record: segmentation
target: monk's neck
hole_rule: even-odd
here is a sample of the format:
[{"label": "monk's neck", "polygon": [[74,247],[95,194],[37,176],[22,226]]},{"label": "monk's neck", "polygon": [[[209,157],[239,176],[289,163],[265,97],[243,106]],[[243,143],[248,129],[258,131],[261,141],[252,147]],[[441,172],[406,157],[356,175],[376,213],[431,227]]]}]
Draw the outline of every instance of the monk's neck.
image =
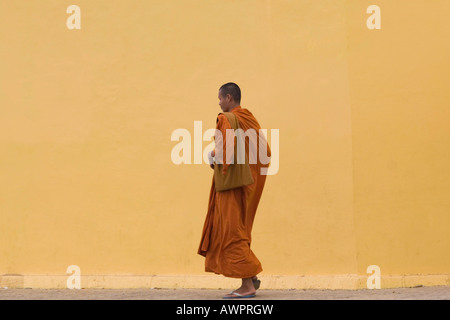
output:
[{"label": "monk's neck", "polygon": [[236,106],[235,106],[231,108],[230,108],[228,112],[232,112],[233,110],[237,108],[242,108],[240,107],[242,106],[238,105]]}]

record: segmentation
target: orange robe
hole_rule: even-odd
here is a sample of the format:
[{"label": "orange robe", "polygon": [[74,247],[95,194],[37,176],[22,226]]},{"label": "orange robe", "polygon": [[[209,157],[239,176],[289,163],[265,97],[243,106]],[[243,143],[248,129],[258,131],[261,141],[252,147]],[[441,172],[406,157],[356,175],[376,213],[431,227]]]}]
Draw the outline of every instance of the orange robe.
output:
[{"label": "orange robe", "polygon": [[[261,263],[250,248],[251,240],[251,232],[256,212],[262,193],[267,175],[260,175],[260,168],[267,168],[269,164],[261,163],[258,152],[257,163],[250,165],[254,182],[253,184],[225,191],[216,192],[213,176],[206,219],[204,223],[202,235],[198,253],[205,257],[205,271],[215,273],[234,278],[251,278],[262,271]],[[266,139],[263,134],[259,137],[260,125],[250,111],[239,106],[230,111],[235,114],[244,132],[251,128],[256,130],[258,140],[254,141],[257,151],[261,150],[268,158],[272,155]],[[229,166],[228,159],[234,155],[226,155],[226,144],[229,140],[226,136],[226,129],[231,129],[231,125],[224,114],[218,116],[217,128],[222,132],[223,140],[223,173],[226,173]],[[249,139],[245,138],[246,155],[249,155]],[[218,141],[215,137],[216,147]]]}]

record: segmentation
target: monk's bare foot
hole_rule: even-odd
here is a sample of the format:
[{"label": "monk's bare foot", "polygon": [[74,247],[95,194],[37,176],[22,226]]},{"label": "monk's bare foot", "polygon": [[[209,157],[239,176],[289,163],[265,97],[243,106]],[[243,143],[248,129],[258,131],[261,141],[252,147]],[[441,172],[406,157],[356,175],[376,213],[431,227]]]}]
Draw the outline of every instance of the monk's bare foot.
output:
[{"label": "monk's bare foot", "polygon": [[261,281],[256,277],[258,276],[254,276],[251,278],[254,286],[255,290],[258,290],[260,287]]}]

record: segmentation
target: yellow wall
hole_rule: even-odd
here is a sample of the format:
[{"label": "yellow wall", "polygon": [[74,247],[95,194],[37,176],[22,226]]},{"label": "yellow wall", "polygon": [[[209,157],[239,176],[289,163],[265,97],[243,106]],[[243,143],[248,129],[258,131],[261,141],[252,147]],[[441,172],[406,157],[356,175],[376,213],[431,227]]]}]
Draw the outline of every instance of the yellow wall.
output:
[{"label": "yellow wall", "polygon": [[[0,285],[39,287],[64,287],[68,265],[80,266],[85,287],[157,286],[168,287],[213,287],[236,284],[204,273],[204,259],[196,253],[206,212],[212,171],[207,164],[176,165],[171,162],[171,149],[178,143],[170,140],[173,130],[184,127],[194,134],[194,121],[202,121],[203,129],[214,128],[218,107],[217,90],[224,82],[233,81],[239,84],[243,93],[242,106],[251,110],[263,128],[272,129],[279,129],[280,165],[278,173],[268,177],[254,226],[252,248],[263,263],[265,287],[364,288],[368,265],[380,266],[383,286],[450,284],[450,169],[449,91],[450,57],[450,3],[446,0],[370,1],[318,0],[248,0],[232,1],[176,0],[128,1],[120,0],[74,1],[44,0],[23,2],[0,0]],[[73,3],[81,8],[81,30],[68,30],[66,8]],[[366,8],[374,3],[381,8],[381,30],[368,30]]]}]

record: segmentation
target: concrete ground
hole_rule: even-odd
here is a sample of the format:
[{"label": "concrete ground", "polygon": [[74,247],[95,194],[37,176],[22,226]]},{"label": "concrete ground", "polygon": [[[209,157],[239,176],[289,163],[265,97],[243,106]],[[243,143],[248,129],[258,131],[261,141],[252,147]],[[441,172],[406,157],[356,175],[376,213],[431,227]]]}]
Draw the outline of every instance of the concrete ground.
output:
[{"label": "concrete ground", "polygon": [[[0,300],[118,300],[212,300],[221,299],[230,290],[184,289],[83,289],[79,290],[59,289],[14,289],[0,288]],[[403,288],[370,290],[366,289],[356,290],[258,290],[256,297],[250,300],[362,300],[450,300],[450,286],[437,286],[433,287],[425,287]]]}]

